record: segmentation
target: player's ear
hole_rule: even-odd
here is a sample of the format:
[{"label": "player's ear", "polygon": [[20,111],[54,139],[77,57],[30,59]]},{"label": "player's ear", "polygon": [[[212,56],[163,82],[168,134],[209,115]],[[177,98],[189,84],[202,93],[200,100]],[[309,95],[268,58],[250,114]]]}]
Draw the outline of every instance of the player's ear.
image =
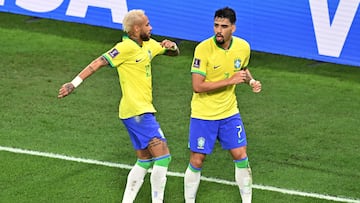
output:
[{"label": "player's ear", "polygon": [[232,32],[233,34],[236,30],[236,25],[234,24],[232,24]]},{"label": "player's ear", "polygon": [[136,24],[137,25],[133,25],[133,29],[134,33],[138,33],[140,29],[140,26]]},{"label": "player's ear", "polygon": [[135,23],[133,26],[133,32],[136,36],[140,34],[138,33],[140,33],[142,28],[142,24],[140,23]]}]

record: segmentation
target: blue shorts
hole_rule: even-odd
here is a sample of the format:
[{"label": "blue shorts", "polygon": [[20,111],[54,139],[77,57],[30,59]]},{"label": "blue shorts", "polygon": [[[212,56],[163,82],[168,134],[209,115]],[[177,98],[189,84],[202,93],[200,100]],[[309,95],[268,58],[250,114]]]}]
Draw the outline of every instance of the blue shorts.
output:
[{"label": "blue shorts", "polygon": [[135,150],[139,150],[147,148],[149,142],[154,138],[158,138],[164,141],[166,141],[166,139],[162,131],[158,122],[157,122],[155,117],[153,113],[147,113],[125,119],[121,119],[127,130],[129,134],[132,143]]},{"label": "blue shorts", "polygon": [[243,123],[241,119],[240,114],[236,114],[232,116],[224,119],[218,120],[204,120],[195,118],[191,118],[190,122],[189,139],[189,147],[191,151],[206,154],[211,154],[215,144],[218,139],[223,149],[228,150],[248,145],[247,144],[246,135]]}]

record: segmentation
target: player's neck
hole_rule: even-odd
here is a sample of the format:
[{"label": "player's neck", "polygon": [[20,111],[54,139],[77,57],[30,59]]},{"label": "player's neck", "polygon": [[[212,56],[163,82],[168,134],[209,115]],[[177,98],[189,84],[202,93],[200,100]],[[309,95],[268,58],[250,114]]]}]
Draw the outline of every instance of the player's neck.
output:
[{"label": "player's neck", "polygon": [[217,46],[220,47],[225,50],[229,50],[231,46],[232,42],[232,39],[231,39],[227,41],[226,41],[223,43],[216,42]]},{"label": "player's neck", "polygon": [[223,44],[222,47],[224,50],[228,50],[230,47],[230,42],[227,42]]},{"label": "player's neck", "polygon": [[142,46],[143,42],[143,40],[139,37],[137,37],[133,35],[129,35],[129,38],[136,42],[139,46]]},{"label": "player's neck", "polygon": [[226,42],[222,44],[217,43],[218,46],[225,50],[228,50],[230,48],[230,44],[232,43]]},{"label": "player's neck", "polygon": [[231,36],[230,40],[226,41],[223,45],[223,49],[225,50],[229,50],[231,46],[232,42],[232,38]]}]

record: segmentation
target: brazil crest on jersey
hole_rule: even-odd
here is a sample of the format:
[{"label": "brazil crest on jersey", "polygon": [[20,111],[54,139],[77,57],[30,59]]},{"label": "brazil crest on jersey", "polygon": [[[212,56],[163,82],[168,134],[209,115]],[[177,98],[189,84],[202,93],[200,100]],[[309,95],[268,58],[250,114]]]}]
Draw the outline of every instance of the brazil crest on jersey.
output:
[{"label": "brazil crest on jersey", "polygon": [[118,43],[111,49],[102,55],[104,56],[109,63],[111,67],[117,68],[117,71],[119,76],[119,80],[122,92],[122,97],[119,106],[119,117],[123,119],[146,113],[156,112],[156,111],[152,103],[152,85],[151,60],[157,55],[164,54],[166,49],[162,47],[158,42],[152,39],[148,41],[144,41],[142,46],[128,37],[129,36],[124,36],[122,42]]},{"label": "brazil crest on jersey", "polygon": [[[205,40],[198,45],[195,50],[191,71],[192,74],[200,74],[205,76],[205,81],[220,81],[230,77],[242,68],[248,66],[250,55],[250,45],[244,40],[237,37],[233,37],[229,50],[225,50],[217,45],[215,37],[214,36]],[[216,120],[226,118],[239,112],[235,92],[236,85],[232,85],[211,92],[199,93],[193,93],[191,105],[191,117],[208,120]]]}]

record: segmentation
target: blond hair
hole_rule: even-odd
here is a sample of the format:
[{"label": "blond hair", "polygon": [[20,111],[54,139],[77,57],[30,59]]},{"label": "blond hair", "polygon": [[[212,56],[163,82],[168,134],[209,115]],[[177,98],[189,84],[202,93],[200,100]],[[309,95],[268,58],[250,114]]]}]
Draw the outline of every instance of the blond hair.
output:
[{"label": "blond hair", "polygon": [[145,14],[144,10],[139,9],[136,9],[129,11],[125,16],[122,23],[123,30],[127,33],[131,32],[134,25],[139,24],[143,19],[143,17]]}]

